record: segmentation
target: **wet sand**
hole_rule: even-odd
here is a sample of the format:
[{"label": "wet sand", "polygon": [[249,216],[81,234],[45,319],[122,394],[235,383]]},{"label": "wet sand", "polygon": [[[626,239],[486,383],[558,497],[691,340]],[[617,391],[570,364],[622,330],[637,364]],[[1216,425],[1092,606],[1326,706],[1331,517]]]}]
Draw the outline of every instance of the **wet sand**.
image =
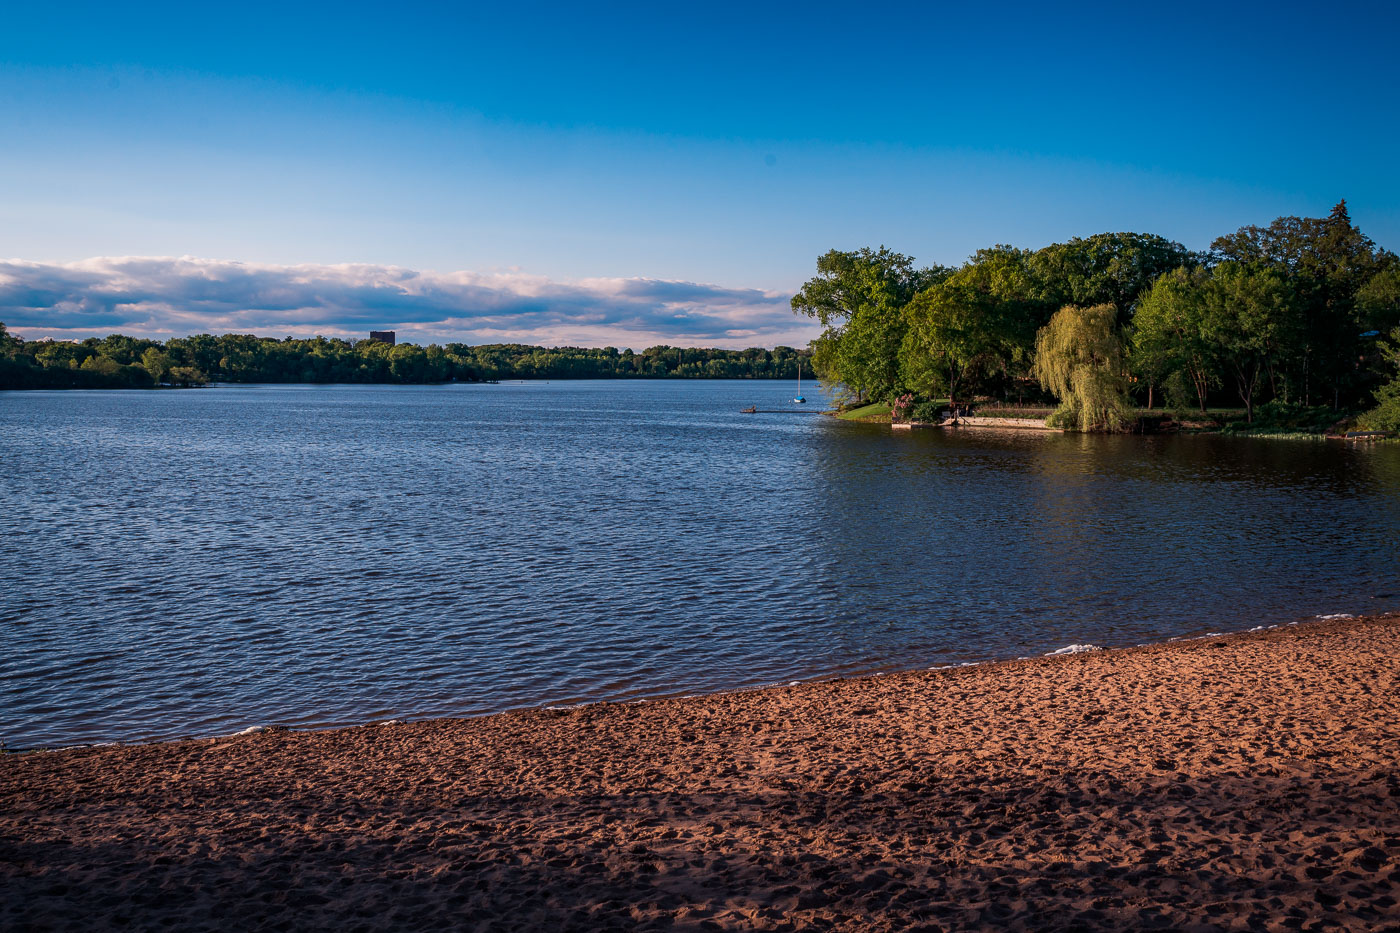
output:
[{"label": "wet sand", "polygon": [[0,929],[171,927],[370,930],[444,926],[479,930],[726,929],[1396,929],[1400,920],[1400,614],[1141,648],[685,699],[300,733],[276,732],[212,740],[0,756]]}]

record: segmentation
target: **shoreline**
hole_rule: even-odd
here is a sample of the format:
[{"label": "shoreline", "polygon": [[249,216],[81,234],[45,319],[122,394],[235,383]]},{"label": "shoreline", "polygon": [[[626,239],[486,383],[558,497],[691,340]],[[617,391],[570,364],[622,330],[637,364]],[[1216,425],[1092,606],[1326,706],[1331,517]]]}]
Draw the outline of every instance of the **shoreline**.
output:
[{"label": "shoreline", "polygon": [[[1133,426],[1110,431],[1097,430],[1084,432],[1071,428],[1048,426],[1048,416],[1029,415],[991,406],[989,415],[965,415],[957,419],[947,418],[939,421],[913,420],[894,421],[888,407],[876,404],[859,406],[851,409],[832,408],[821,413],[850,423],[883,424],[897,431],[967,428],[995,431],[1015,430],[1067,434],[1081,434],[1176,436],[1215,435],[1259,439],[1322,440],[1355,443],[1383,443],[1400,441],[1400,431],[1358,429],[1354,423],[1359,413],[1338,419],[1330,428],[1320,430],[1270,423],[1257,427],[1235,428],[1240,421],[1222,416],[1178,419],[1176,413],[1138,408]],[[877,408],[884,410],[863,415],[855,413]]]},{"label": "shoreline", "polygon": [[128,923],[194,928],[239,925],[383,929],[440,922],[479,928],[827,929],[1135,927],[1387,929],[1400,922],[1400,612],[1113,649],[654,701],[506,712],[493,716],[27,753],[0,757],[0,877],[14,894],[0,909],[6,926],[69,928]]},{"label": "shoreline", "polygon": [[602,697],[572,703],[521,705],[477,713],[368,720],[325,725],[289,726],[279,723],[253,723],[236,732],[182,735],[169,738],[127,740],[115,739],[57,745],[15,746],[0,744],[0,762],[7,755],[23,755],[118,747],[139,747],[220,740],[268,732],[307,734],[373,727],[390,723],[398,724],[445,721],[470,721],[518,713],[568,711],[599,705],[637,705],[674,700],[694,700],[760,692],[772,689],[909,674],[1001,665],[1088,652],[1112,652],[1141,649],[1206,639],[1230,637],[1316,623],[1400,616],[1400,610],[1380,613],[1342,613],[1321,615],[1238,630],[1174,636],[1151,642],[1116,645],[1072,644],[1037,655],[992,657],[931,665],[906,666],[892,662],[885,666],[841,672],[826,671],[802,676],[797,679],[728,687],[696,693],[663,690],[627,698]]}]

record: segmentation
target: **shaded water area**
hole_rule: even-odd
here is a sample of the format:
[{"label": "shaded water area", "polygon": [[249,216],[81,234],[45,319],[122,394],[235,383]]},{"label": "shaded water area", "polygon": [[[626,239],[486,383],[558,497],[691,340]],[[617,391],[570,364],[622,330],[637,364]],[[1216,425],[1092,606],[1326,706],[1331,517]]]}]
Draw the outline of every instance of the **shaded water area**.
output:
[{"label": "shaded water area", "polygon": [[[1302,619],[1400,608],[1400,447],[1217,437],[1104,437],[985,431],[891,432],[887,426],[844,423],[789,404],[793,386],[762,382],[601,381],[419,387],[230,386],[198,391],[0,393],[0,738],[13,747],[222,734],[259,724],[313,727],[740,688],[807,678],[1040,654],[1071,644],[1117,646]],[[740,415],[747,404],[784,413]]]}]

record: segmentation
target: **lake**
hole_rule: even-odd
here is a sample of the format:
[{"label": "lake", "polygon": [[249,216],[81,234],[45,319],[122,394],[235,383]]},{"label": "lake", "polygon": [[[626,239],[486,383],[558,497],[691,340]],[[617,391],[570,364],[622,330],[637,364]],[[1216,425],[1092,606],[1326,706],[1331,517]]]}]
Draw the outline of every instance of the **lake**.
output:
[{"label": "lake", "polygon": [[[736,689],[806,679],[1042,654],[1073,644],[1115,646],[1400,607],[1400,446],[1198,436],[1086,436],[972,430],[905,432],[822,417],[816,391],[805,409],[791,404],[792,385],[749,381],[602,381],[440,386],[226,386],[193,391],[0,393],[0,633],[0,737],[12,748],[227,734],[256,724],[315,727]],[[739,414],[750,403],[782,413]]]}]

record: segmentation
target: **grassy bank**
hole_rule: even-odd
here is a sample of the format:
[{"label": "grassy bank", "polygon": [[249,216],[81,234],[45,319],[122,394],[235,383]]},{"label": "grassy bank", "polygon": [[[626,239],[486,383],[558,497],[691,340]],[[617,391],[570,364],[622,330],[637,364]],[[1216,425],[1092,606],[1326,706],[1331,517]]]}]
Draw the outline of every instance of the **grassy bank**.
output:
[{"label": "grassy bank", "polygon": [[878,402],[850,409],[836,411],[835,416],[843,420],[883,423],[888,423],[891,419],[891,404],[882,402]]}]

